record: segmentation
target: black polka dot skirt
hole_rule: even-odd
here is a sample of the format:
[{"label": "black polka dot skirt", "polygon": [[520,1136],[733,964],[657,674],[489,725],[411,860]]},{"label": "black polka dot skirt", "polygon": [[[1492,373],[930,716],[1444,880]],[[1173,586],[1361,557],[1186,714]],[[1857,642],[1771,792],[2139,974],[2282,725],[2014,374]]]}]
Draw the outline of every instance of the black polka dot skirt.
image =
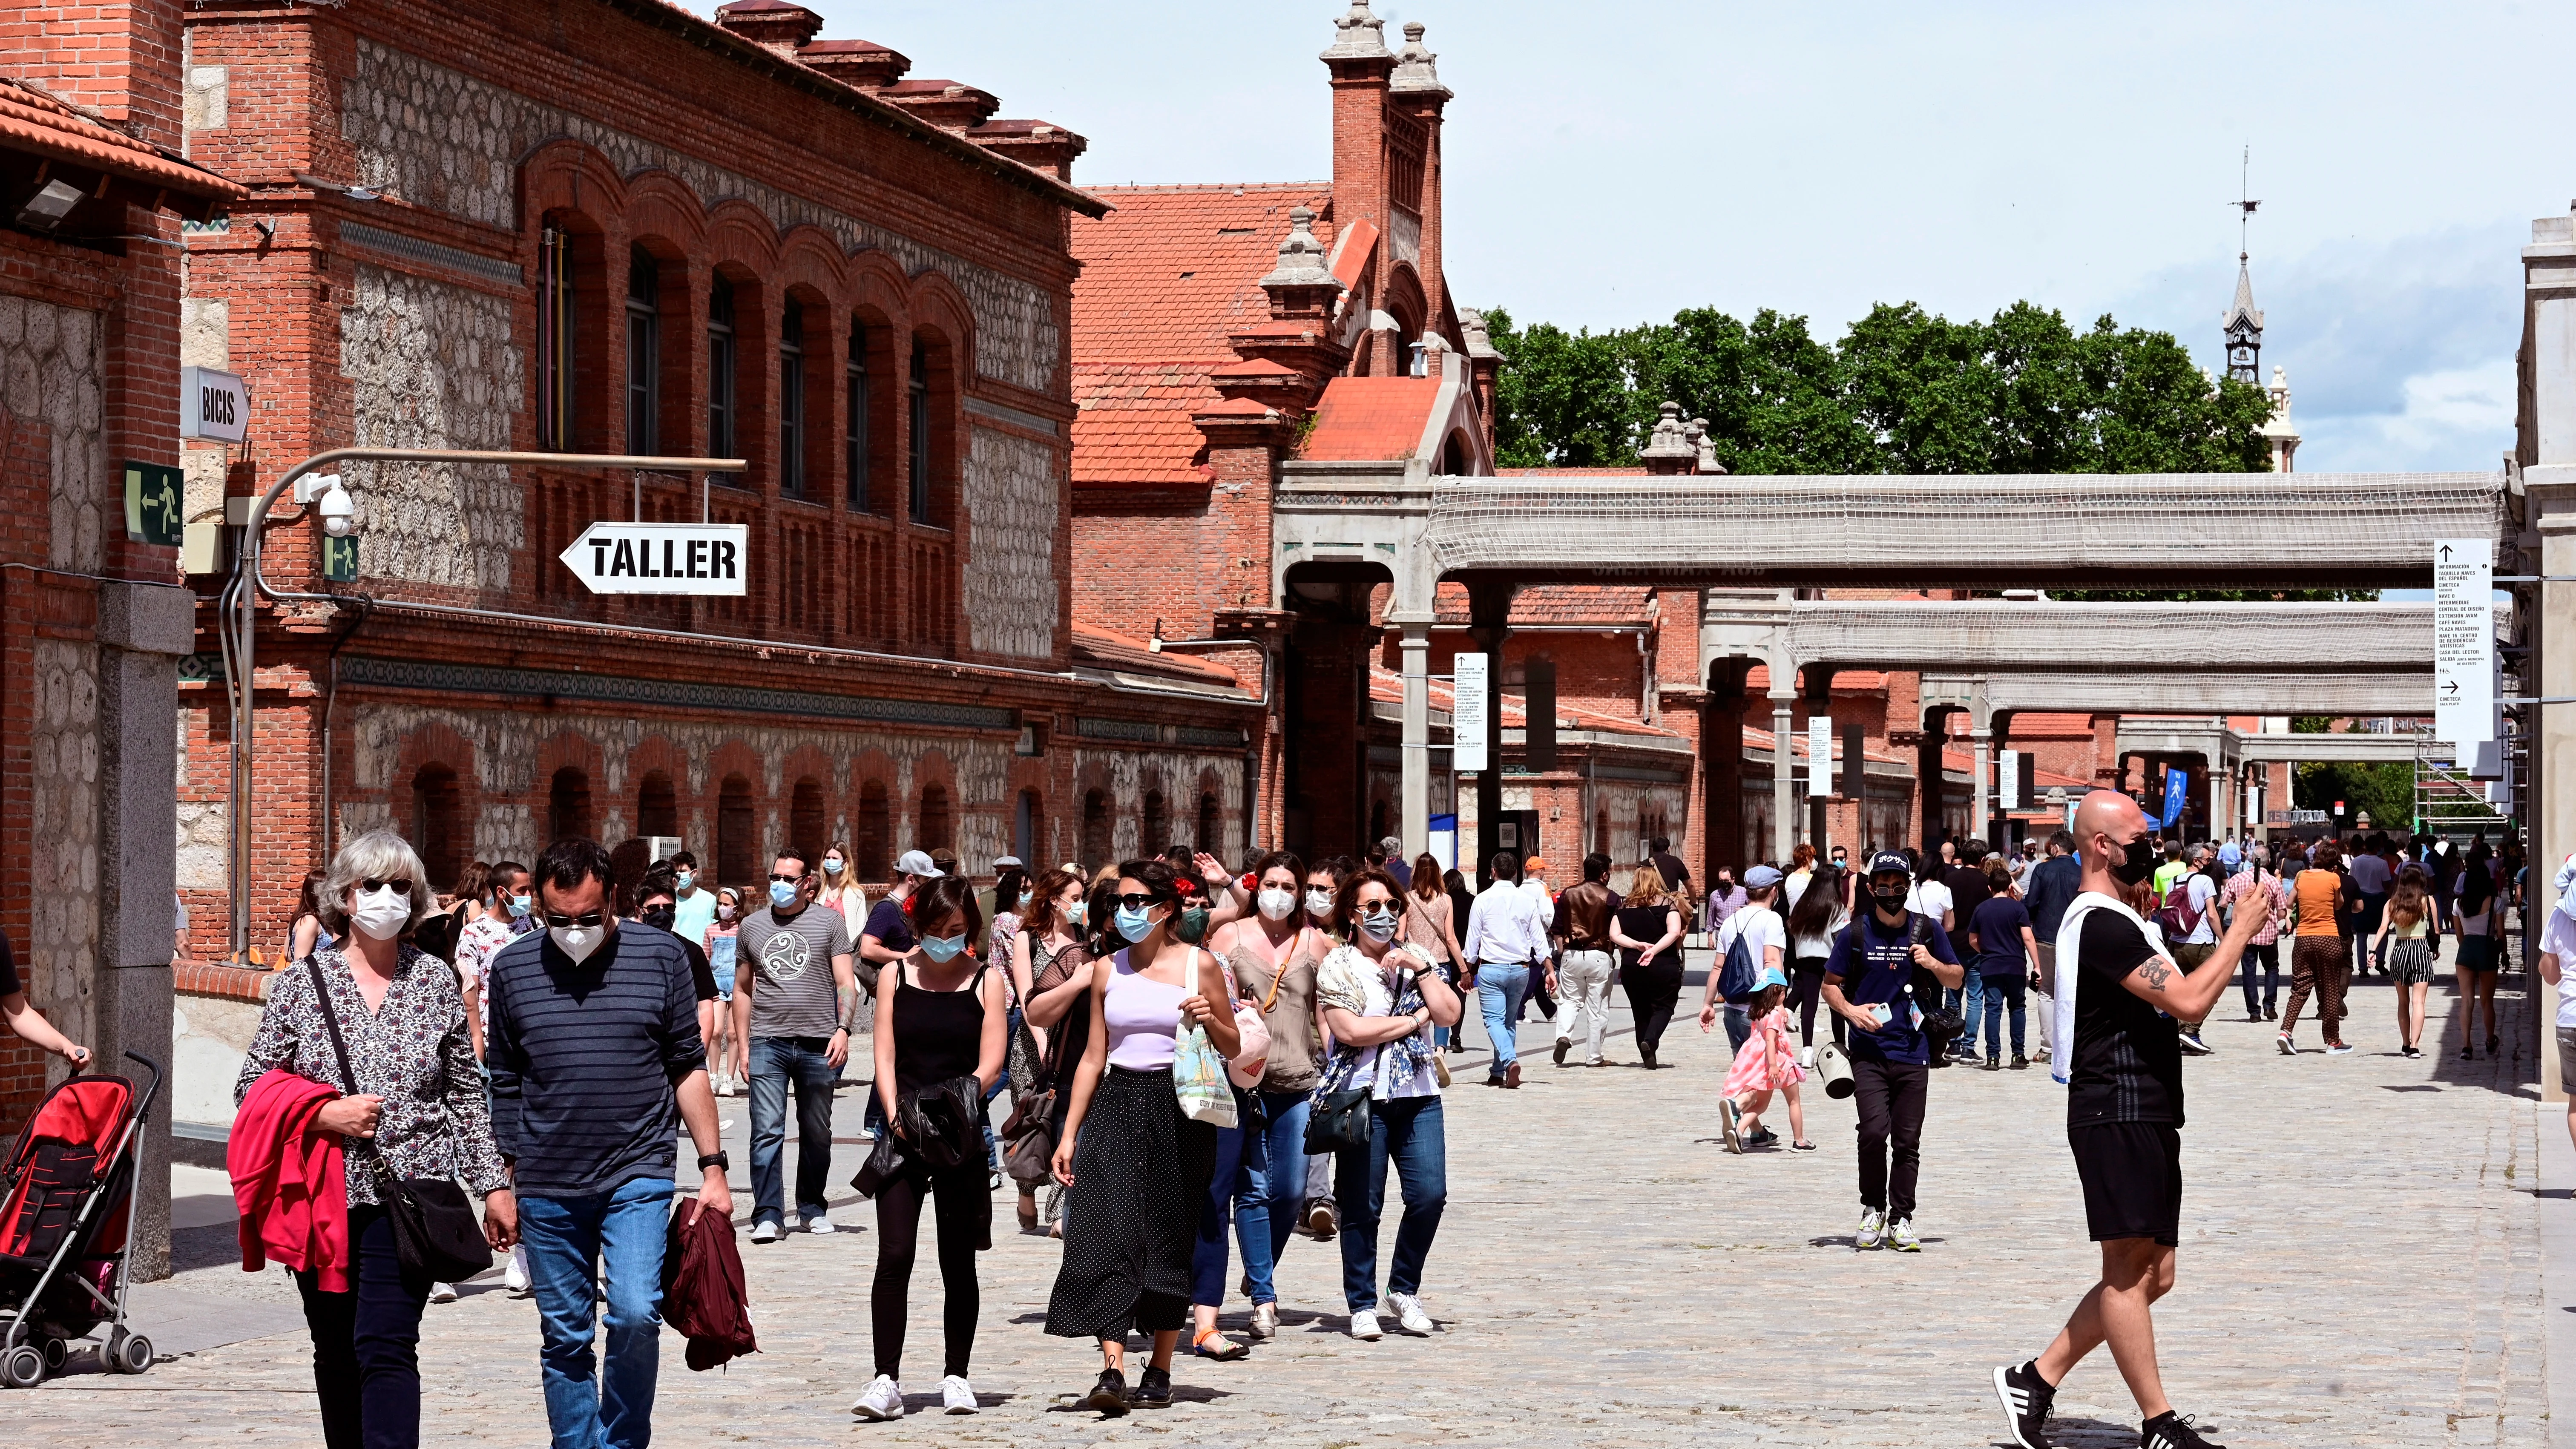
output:
[{"label": "black polka dot skirt", "polygon": [[1086,1114],[1073,1158],[1075,1180],[1065,1199],[1063,1259],[1048,1304],[1046,1333],[1073,1338],[1121,1338],[1132,1328],[1152,1332],[1182,1329],[1188,1321],[1194,1236],[1216,1155],[1217,1129],[1181,1114],[1169,1069],[1143,1072],[1110,1066],[1105,1072]]}]

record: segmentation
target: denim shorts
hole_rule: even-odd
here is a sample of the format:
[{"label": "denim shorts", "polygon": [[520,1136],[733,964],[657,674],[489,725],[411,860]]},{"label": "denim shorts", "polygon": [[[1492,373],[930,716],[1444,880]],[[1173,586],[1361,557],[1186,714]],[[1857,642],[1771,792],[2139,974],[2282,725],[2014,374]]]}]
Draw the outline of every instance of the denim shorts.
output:
[{"label": "denim shorts", "polygon": [[2559,1056],[2562,1085],[2570,1090],[2576,1090],[2576,1027],[2558,1026],[2555,1030],[2556,1045]]}]

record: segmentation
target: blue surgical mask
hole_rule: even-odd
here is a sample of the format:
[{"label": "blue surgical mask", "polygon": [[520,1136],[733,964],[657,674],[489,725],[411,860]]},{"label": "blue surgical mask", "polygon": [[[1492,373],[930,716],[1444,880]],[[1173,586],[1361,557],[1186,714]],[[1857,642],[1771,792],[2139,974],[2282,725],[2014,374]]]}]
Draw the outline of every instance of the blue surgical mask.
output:
[{"label": "blue surgical mask", "polygon": [[770,900],[773,906],[782,909],[796,905],[801,891],[796,883],[778,881],[770,883],[769,892]]},{"label": "blue surgical mask", "polygon": [[1078,926],[1085,924],[1087,919],[1087,901],[1076,901],[1066,910],[1067,923]]},{"label": "blue surgical mask", "polygon": [[529,895],[522,894],[509,897],[507,903],[508,914],[515,920],[525,918],[532,910],[532,899]]},{"label": "blue surgical mask", "polygon": [[933,962],[946,963],[958,955],[965,949],[965,936],[961,934],[956,936],[922,938],[920,943],[923,950]]},{"label": "blue surgical mask", "polygon": [[1117,931],[1130,943],[1138,942],[1151,933],[1155,925],[1150,909],[1132,910],[1122,906],[1115,910],[1114,921]]},{"label": "blue surgical mask", "polygon": [[1033,891],[1025,890],[1019,894],[1018,901],[1020,906],[1025,909],[1033,900]]},{"label": "blue surgical mask", "polygon": [[694,884],[694,872],[686,869],[676,872],[675,878],[678,889],[684,891],[692,889]]}]

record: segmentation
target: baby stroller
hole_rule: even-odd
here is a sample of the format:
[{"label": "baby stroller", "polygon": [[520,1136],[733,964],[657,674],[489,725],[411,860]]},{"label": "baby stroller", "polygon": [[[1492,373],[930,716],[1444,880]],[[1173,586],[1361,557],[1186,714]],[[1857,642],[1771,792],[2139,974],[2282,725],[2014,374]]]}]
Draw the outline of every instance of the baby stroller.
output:
[{"label": "baby stroller", "polygon": [[100,1357],[107,1372],[140,1374],[155,1361],[151,1342],[126,1328],[128,1246],[135,1214],[134,1182],[143,1122],[163,1082],[159,1065],[130,1051],[125,1055],[151,1072],[151,1084],[138,1097],[132,1083],[118,1076],[72,1076],[46,1094],[10,1152],[0,1200],[0,1383],[12,1388],[34,1387],[63,1367],[70,1341],[86,1337],[103,1321],[111,1326]]}]

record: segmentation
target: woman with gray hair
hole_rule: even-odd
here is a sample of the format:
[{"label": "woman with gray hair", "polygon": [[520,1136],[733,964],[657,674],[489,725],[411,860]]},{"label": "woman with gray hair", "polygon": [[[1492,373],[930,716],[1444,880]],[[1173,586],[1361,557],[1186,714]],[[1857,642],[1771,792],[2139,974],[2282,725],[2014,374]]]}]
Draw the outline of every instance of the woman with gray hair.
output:
[{"label": "woman with gray hair", "polygon": [[[515,1237],[515,1205],[497,1152],[454,970],[409,943],[433,900],[424,867],[411,846],[392,830],[375,830],[345,844],[318,896],[322,924],[337,940],[277,974],[235,1088],[238,1104],[270,1070],[284,1071],[345,1093],[317,1110],[312,1129],[344,1137],[349,1290],[327,1291],[313,1272],[295,1273],[314,1347],[315,1376],[326,1443],[333,1449],[416,1445],[419,1441],[418,1325],[432,1282],[402,1266],[383,1204],[386,1179],[455,1177],[485,1200],[486,1235],[503,1247]],[[354,1081],[344,1080],[334,1025]]]}]

